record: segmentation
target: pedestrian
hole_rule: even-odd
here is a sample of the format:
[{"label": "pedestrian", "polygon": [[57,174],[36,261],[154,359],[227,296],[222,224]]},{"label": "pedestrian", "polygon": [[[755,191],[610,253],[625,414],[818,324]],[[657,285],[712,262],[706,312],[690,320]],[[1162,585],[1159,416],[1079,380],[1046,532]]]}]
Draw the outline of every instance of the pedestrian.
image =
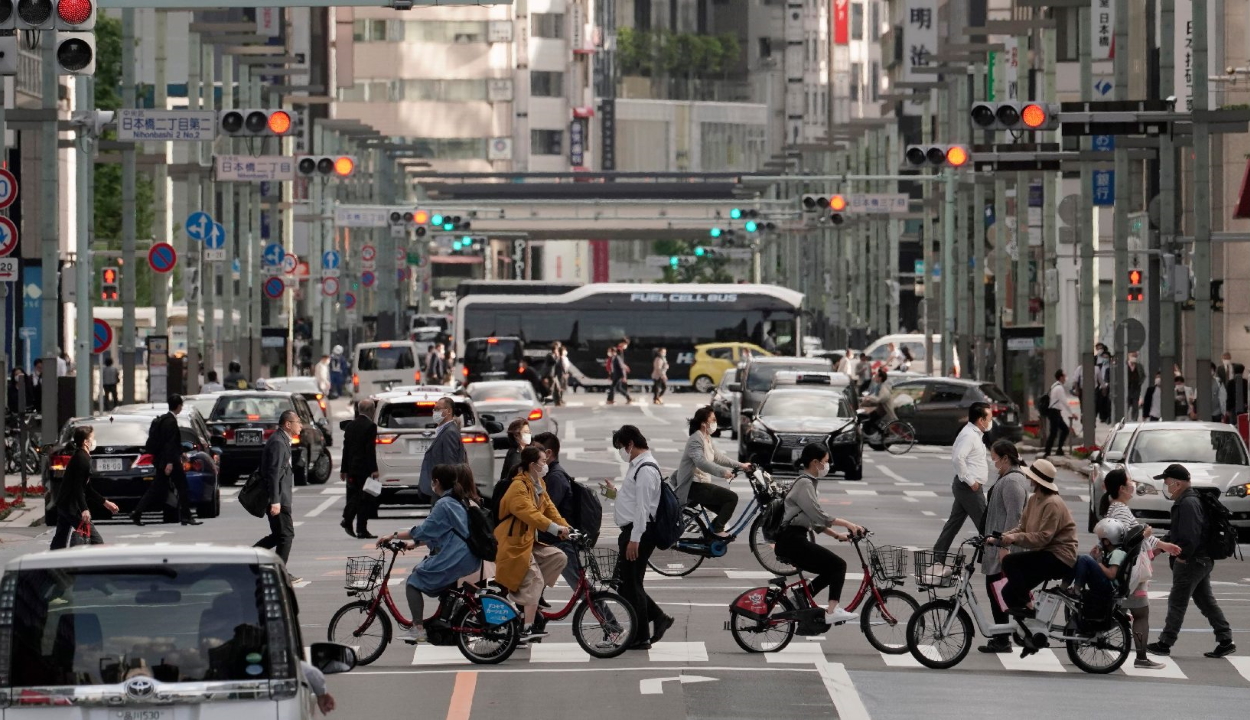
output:
[{"label": "pedestrian", "polygon": [[65,352],[58,350],[56,357],[56,362],[57,378],[69,375],[70,369],[70,365],[67,354]]},{"label": "pedestrian", "polygon": [[431,502],[437,499],[432,493],[431,474],[434,467],[441,464],[451,465],[466,464],[468,460],[460,434],[460,424],[455,415],[455,407],[452,398],[444,396],[435,402],[434,412],[439,424],[430,446],[423,457],[419,479],[419,495],[425,500]]},{"label": "pedestrian", "polygon": [[653,643],[659,642],[675,620],[663,611],[646,592],[644,582],[648,561],[656,546],[646,531],[657,512],[661,496],[662,476],[645,437],[635,425],[623,425],[613,434],[612,443],[622,461],[628,463],[615,503],[614,518],[621,531],[618,539],[619,561],[618,568],[621,580],[620,593],[635,611],[637,622],[635,634],[629,649],[650,649]]},{"label": "pedestrian", "polygon": [[[559,459],[561,444],[557,436],[549,431],[535,436],[534,445],[544,450],[547,470],[543,480],[547,493],[560,515],[571,522],[575,522],[579,512],[571,486],[575,481],[560,464]],[[566,554],[567,564],[560,575],[571,589],[578,585],[580,564],[574,545],[542,530],[538,537],[540,542],[557,547]],[[540,607],[547,607],[545,601],[540,598]]]},{"label": "pedestrian", "polygon": [[669,364],[666,358],[666,348],[661,347],[654,350],[653,367],[651,377],[653,381],[653,404],[663,404],[662,399],[668,387],[668,374]]},{"label": "pedestrian", "polygon": [[1227,403],[1227,392],[1226,377],[1222,366],[1217,366],[1213,361],[1210,365],[1211,379],[1211,422],[1224,422]]},{"label": "pedestrian", "polygon": [[572,364],[568,357],[568,347],[561,345],[560,360],[562,391],[562,397],[560,405],[565,405],[564,397],[570,392],[570,388],[576,387],[579,383],[572,377]]},{"label": "pedestrian", "polygon": [[839,358],[835,366],[835,372],[842,373],[847,375],[851,375],[852,365],[853,351],[849,349]]},{"label": "pedestrian", "polygon": [[872,365],[870,357],[865,353],[861,353],[855,370],[858,383],[858,392],[861,394],[867,392],[872,381],[873,375]]},{"label": "pedestrian", "polygon": [[1239,416],[1247,412],[1248,383],[1245,377],[1245,365],[1235,362],[1232,366],[1232,373],[1228,385],[1228,402],[1227,406],[1228,422],[1235,424]]},{"label": "pedestrian", "polygon": [[341,467],[341,477],[345,483],[347,494],[341,525],[350,537],[368,539],[377,537],[369,532],[367,525],[369,520],[375,516],[377,508],[375,496],[365,491],[364,486],[369,479],[379,477],[376,450],[377,427],[372,418],[376,402],[371,399],[363,399],[358,404],[356,417],[345,426],[344,431]]},{"label": "pedestrian", "polygon": [[1100,350],[1095,363],[1095,385],[1096,395],[1095,400],[1097,417],[1104,423],[1111,423],[1110,379],[1111,367],[1111,355],[1105,346],[1098,344]]},{"label": "pedestrian", "polygon": [[1209,658],[1220,658],[1236,652],[1231,628],[1216,600],[1212,590],[1211,579],[1214,564],[1205,545],[1207,519],[1201,501],[1191,486],[1190,472],[1182,464],[1172,464],[1153,479],[1164,481],[1164,496],[1173,500],[1173,505],[1170,511],[1171,522],[1168,539],[1178,547],[1172,556],[1172,584],[1168,599],[1168,610],[1163,630],[1156,641],[1146,646],[1149,653],[1168,657],[1177,639],[1191,598],[1213,629],[1218,643],[1215,649],[1203,655]]},{"label": "pedestrian", "polygon": [[118,388],[120,377],[118,369],[115,365],[111,356],[104,359],[104,366],[101,371],[101,384],[103,392],[103,399],[105,410],[111,410],[118,405]]},{"label": "pedestrian", "polygon": [[529,383],[533,389],[537,397],[541,399],[546,396],[546,390],[544,386],[543,379],[533,367],[527,361],[523,360],[518,364],[518,371],[519,379],[523,380]]},{"label": "pedestrian", "polygon": [[[989,456],[997,477],[987,494],[986,516],[984,530],[987,535],[1005,532],[1018,525],[1029,494],[1029,480],[1021,470],[1023,463],[1015,444],[1002,438],[991,446]],[[1009,620],[1006,609],[999,604],[994,587],[1005,577],[1002,570],[1002,560],[1014,548],[987,548],[983,556],[982,571],[986,577],[986,588],[995,625],[1006,624]],[[994,635],[987,644],[977,648],[981,653],[1008,653],[1012,651],[1010,634]]]},{"label": "pedestrian", "polygon": [[224,391],[224,385],[219,381],[217,371],[211,370],[206,373],[206,381],[201,387],[201,392],[206,394],[211,393],[216,393]]},{"label": "pedestrian", "polygon": [[617,351],[616,346],[612,346],[607,349],[605,360],[605,371],[609,380],[606,403],[608,405],[614,405],[616,385],[612,378],[615,370],[615,358]]},{"label": "pedestrian", "polygon": [[261,480],[267,490],[269,504],[267,512],[270,533],[253,546],[273,550],[284,562],[288,562],[295,533],[292,515],[292,505],[294,478],[292,463],[292,439],[300,437],[302,422],[294,410],[286,410],[280,416],[278,430],[273,433],[263,448],[259,466]]},{"label": "pedestrian", "polygon": [[1137,422],[1141,412],[1142,389],[1144,382],[1144,371],[1139,362],[1139,353],[1130,351],[1127,358],[1127,404],[1128,414],[1131,421]]},{"label": "pedestrian", "polygon": [[347,372],[347,364],[344,354],[344,348],[340,345],[335,345],[332,351],[330,362],[330,378],[331,386],[329,399],[336,399],[342,395],[345,383]]},{"label": "pedestrian", "polygon": [[88,535],[84,544],[100,544],[104,542],[92,522],[91,504],[104,507],[109,513],[117,513],[118,506],[100,495],[90,486],[91,464],[90,453],[95,448],[94,429],[88,425],[81,425],[74,428],[69,446],[65,449],[73,453],[56,488],[55,503],[56,527],[50,546],[50,550],[63,549],[69,545],[70,535],[80,529]]},{"label": "pedestrian", "polygon": [[41,413],[43,405],[43,388],[44,380],[42,359],[36,359],[33,364],[29,377],[30,381],[26,398],[27,400],[27,409],[34,412]]},{"label": "pedestrian", "polygon": [[1018,524],[998,538],[988,538],[986,543],[1003,547],[1020,546],[1024,551],[1009,554],[1002,559],[1002,569],[1008,580],[1001,593],[1009,612],[1026,613],[1035,610],[1029,592],[1044,580],[1066,580],[1071,577],[1077,556],[1076,524],[1055,483],[1056,470],[1048,460],[1038,459],[1022,471],[1032,481],[1033,492],[1027,501]]},{"label": "pedestrian", "polygon": [[425,360],[426,381],[435,384],[440,384],[446,374],[446,367],[443,350],[443,346],[441,342],[437,342],[429,348]]},{"label": "pedestrian", "polygon": [[559,406],[563,405],[563,383],[562,379],[563,371],[561,359],[561,343],[557,340],[553,345],[550,354],[546,357],[545,378],[548,392],[554,405]]},{"label": "pedestrian", "polygon": [[1174,412],[1177,420],[1189,419],[1194,420],[1198,419],[1196,408],[1196,392],[1193,388],[1186,385],[1184,376],[1177,374],[1174,378]]},{"label": "pedestrian", "polygon": [[1146,390],[1142,399],[1143,417],[1143,421],[1159,421],[1161,418],[1161,411],[1163,400],[1163,393],[1161,389],[1161,373],[1156,371],[1151,385]]},{"label": "pedestrian", "polygon": [[901,349],[902,358],[898,370],[902,372],[908,372],[914,360],[914,358],[909,348],[905,346]]},{"label": "pedestrian", "polygon": [[767,352],[774,355],[777,353],[778,349],[777,337],[775,329],[770,328],[763,339],[763,349]]},{"label": "pedestrian", "polygon": [[898,370],[903,361],[903,356],[894,343],[887,343],[888,352],[884,365],[887,370]]},{"label": "pedestrian", "polygon": [[328,354],[322,354],[320,358],[313,368],[313,377],[315,378],[319,391],[323,394],[328,394],[330,390],[330,359]]},{"label": "pedestrian", "polygon": [[1055,371],[1055,380],[1049,391],[1045,413],[1049,430],[1046,444],[1041,458],[1048,458],[1052,453],[1054,447],[1058,456],[1064,456],[1064,446],[1067,441],[1069,434],[1068,422],[1074,415],[1070,402],[1070,398],[1065,387],[1066,376],[1062,368]]},{"label": "pedestrian", "polygon": [[150,425],[145,451],[153,457],[156,472],[156,476],[130,515],[131,520],[137,525],[143,525],[142,514],[155,506],[164,507],[171,491],[174,493],[181,523],[185,525],[198,525],[202,523],[192,515],[189,502],[189,491],[183,464],[182,436],[177,417],[181,413],[184,404],[182,396],[175,393],[168,398],[168,412],[154,419]]},{"label": "pedestrian", "polygon": [[237,361],[231,361],[228,366],[228,370],[224,382],[225,387],[232,390],[238,389],[243,390],[249,388],[249,383],[247,378],[242,372],[241,364]]},{"label": "pedestrian", "polygon": [[[630,369],[626,362],[626,354],[629,344],[628,339],[623,339],[618,343],[616,353],[613,359],[612,370],[610,378],[614,391],[623,396],[627,405],[632,404],[632,400],[628,387],[628,378]],[[610,394],[609,404],[611,404],[611,392]]]},{"label": "pedestrian", "polygon": [[935,557],[934,571],[940,573],[950,573],[950,566],[943,563],[944,556],[967,519],[971,518],[978,532],[984,534],[986,503],[983,485],[988,479],[989,470],[986,449],[982,437],[992,424],[992,416],[988,404],[975,401],[969,410],[967,423],[956,438],[952,451],[952,459],[955,471],[952,489],[954,499],[950,514],[934,547]]},{"label": "pedestrian", "polygon": [[696,410],[689,424],[689,436],[677,470],[669,480],[682,506],[702,506],[715,514],[708,531],[713,536],[723,538],[731,536],[725,529],[738,503],[738,496],[731,489],[712,483],[712,476],[729,480],[733,478],[735,469],[749,469],[749,464],[737,462],[716,450],[711,434],[716,430],[717,422],[713,408],[708,405]]},{"label": "pedestrian", "polygon": [[521,454],[517,473],[497,503],[495,537],[498,543],[495,580],[505,588],[522,611],[524,623],[522,642],[544,637],[547,633],[534,627],[543,588],[553,587],[567,563],[565,553],[558,548],[539,543],[536,537],[537,531],[542,530],[562,540],[568,538],[570,531],[569,523],[560,515],[546,489],[542,478],[548,471],[544,451],[536,447],[527,447]]},{"label": "pedestrian", "polygon": [[525,448],[530,446],[532,439],[531,430],[527,420],[523,417],[514,419],[507,428],[507,435],[508,449],[501,467],[500,481],[507,480],[515,476],[516,470],[520,463],[520,454]]}]

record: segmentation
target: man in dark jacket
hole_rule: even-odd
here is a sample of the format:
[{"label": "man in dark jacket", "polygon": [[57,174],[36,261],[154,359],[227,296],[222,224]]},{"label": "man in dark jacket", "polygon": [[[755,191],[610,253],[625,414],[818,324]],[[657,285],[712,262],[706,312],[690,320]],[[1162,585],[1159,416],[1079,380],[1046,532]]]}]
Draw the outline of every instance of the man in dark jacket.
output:
[{"label": "man in dark jacket", "polygon": [[[358,415],[344,428],[343,452],[341,468],[341,475],[347,487],[346,504],[341,525],[349,536],[364,539],[376,538],[367,530],[367,523],[376,511],[374,497],[364,491],[364,484],[370,478],[376,478],[378,474],[376,451],[377,426],[372,419],[375,404],[373,400],[365,399],[358,404]],[[353,519],[356,525],[353,531]]]},{"label": "man in dark jacket", "polygon": [[1165,482],[1165,495],[1175,501],[1170,511],[1171,521],[1168,540],[1179,547],[1179,553],[1174,555],[1172,585],[1168,600],[1168,610],[1164,628],[1157,641],[1148,645],[1147,650],[1154,655],[1169,656],[1171,647],[1176,641],[1191,598],[1213,628],[1218,644],[1214,650],[1203,654],[1210,658],[1219,658],[1236,652],[1231,628],[1218,604],[1212,591],[1210,577],[1214,564],[1205,546],[1206,521],[1201,500],[1191,486],[1189,471],[1181,464],[1171,464],[1156,479]]},{"label": "man in dark jacket", "polygon": [[130,516],[135,525],[143,525],[142,514],[158,504],[163,506],[172,488],[176,495],[180,520],[183,525],[198,525],[202,523],[192,516],[189,504],[189,491],[183,465],[182,433],[176,416],[182,411],[183,399],[179,394],[172,394],[168,401],[169,412],[154,419],[150,426],[145,452],[152,455],[155,467],[155,479],[149,487]]},{"label": "man in dark jacket", "polygon": [[[629,344],[627,340],[623,340],[617,345],[617,350],[612,362],[610,380],[613,390],[624,397],[626,404],[632,404],[632,399],[629,393],[628,384],[628,378],[629,368],[625,360],[625,354]],[[609,398],[609,403],[613,402],[611,392]]]},{"label": "man in dark jacket", "polygon": [[443,354],[444,350],[442,342],[437,342],[430,347],[425,360],[425,377],[426,381],[432,384],[440,384],[446,374],[446,366]]},{"label": "man in dark jacket", "polygon": [[427,499],[432,500],[431,477],[432,469],[439,464],[467,464],[468,460],[463,444],[458,423],[456,421],[453,401],[447,396],[436,401],[434,412],[439,424],[429,448],[423,458],[419,480],[419,493]]},{"label": "man in dark jacket", "polygon": [[272,549],[284,562],[288,561],[294,535],[294,526],[292,516],[292,502],[294,478],[292,463],[291,439],[300,436],[302,422],[294,410],[286,410],[280,415],[279,430],[273,433],[263,448],[259,467],[262,483],[266,487],[269,501],[267,516],[270,528],[270,534],[256,543],[254,547]]},{"label": "man in dark jacket", "polygon": [[[546,432],[533,437],[535,446],[543,448],[547,455],[546,459],[548,470],[543,479],[548,495],[562,517],[571,522],[578,522],[578,510],[575,506],[575,499],[571,487],[574,481],[559,463],[560,441],[554,433]],[[538,534],[538,542],[559,547],[569,560],[561,574],[567,584],[575,589],[579,580],[579,565],[576,551],[572,544],[541,530]]]}]

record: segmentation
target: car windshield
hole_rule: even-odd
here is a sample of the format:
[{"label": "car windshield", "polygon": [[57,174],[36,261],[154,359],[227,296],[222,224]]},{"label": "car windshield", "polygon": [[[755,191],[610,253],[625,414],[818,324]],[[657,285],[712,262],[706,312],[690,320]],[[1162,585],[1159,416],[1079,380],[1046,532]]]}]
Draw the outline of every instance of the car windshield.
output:
[{"label": "car windshield", "polygon": [[1132,432],[1128,429],[1124,429],[1114,434],[1111,441],[1106,449],[1109,452],[1123,452],[1126,448],[1132,436]]},{"label": "car windshield", "polygon": [[71,567],[19,571],[12,615],[11,673],[13,687],[117,684],[134,675],[147,675],[162,683],[269,679],[270,661],[266,631],[259,614],[259,567],[239,564],[166,564],[150,567]]},{"label": "car windshield", "polygon": [[377,423],[380,428],[432,428],[437,427],[438,421],[435,417],[434,401],[420,401],[418,402],[404,402],[386,403],[380,408]]},{"label": "car windshield", "polygon": [[772,381],[777,373],[783,371],[826,371],[830,369],[828,363],[820,364],[815,363],[807,364],[799,364],[765,364],[753,365],[747,370],[746,389],[761,392],[768,391],[772,386]]},{"label": "car windshield", "polygon": [[982,392],[993,402],[1003,404],[1007,404],[1011,402],[1010,398],[999,388],[995,385],[991,383],[982,383],[979,387]]},{"label": "car windshield", "polygon": [[1139,432],[1133,446],[1130,463],[1180,463],[1242,465],[1248,464],[1245,450],[1240,438],[1234,431],[1207,430],[1203,429],[1185,430],[1168,429]]},{"label": "car windshield", "polygon": [[510,360],[515,362],[521,354],[520,346],[517,340],[498,340],[494,342],[489,342],[482,339],[466,343],[464,363],[484,372],[492,372],[506,371]]},{"label": "car windshield", "polygon": [[225,422],[238,421],[257,421],[273,423],[277,423],[282,412],[293,409],[291,401],[284,397],[232,397],[220,399],[214,409],[212,419]]},{"label": "car windshield", "polygon": [[357,366],[357,371],[378,371],[411,369],[415,367],[415,361],[411,346],[385,346],[360,348]]},{"label": "car windshield", "polygon": [[298,377],[296,378],[271,378],[264,380],[265,384],[269,389],[287,392],[295,392],[303,394],[316,394],[320,393],[320,388],[316,379],[309,377]]},{"label": "car windshield", "polygon": [[529,384],[511,384],[503,385],[476,383],[469,389],[469,394],[474,403],[487,402],[497,402],[516,401],[536,403],[537,401],[532,388]]},{"label": "car windshield", "polygon": [[841,398],[825,394],[787,393],[770,395],[766,399],[760,410],[760,417],[792,417],[837,418],[849,416]]},{"label": "car windshield", "polygon": [[438,328],[426,328],[418,330],[414,333],[414,340],[422,342],[431,342],[437,340],[442,333],[442,330]]},{"label": "car windshield", "polygon": [[[150,421],[123,422],[119,421],[111,422],[87,422],[94,430],[94,438],[97,446],[142,446],[147,443]],[[72,428],[63,439],[68,441]]]},{"label": "car windshield", "polygon": [[724,372],[721,379],[720,388],[727,391],[729,385],[737,382],[737,369],[729,369]]}]

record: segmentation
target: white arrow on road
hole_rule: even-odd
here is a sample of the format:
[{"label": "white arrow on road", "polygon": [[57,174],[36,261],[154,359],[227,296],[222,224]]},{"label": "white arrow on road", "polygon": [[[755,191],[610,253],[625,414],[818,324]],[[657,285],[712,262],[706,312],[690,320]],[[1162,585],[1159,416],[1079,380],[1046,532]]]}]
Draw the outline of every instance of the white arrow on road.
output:
[{"label": "white arrow on road", "polygon": [[682,676],[660,678],[640,679],[640,693],[646,695],[663,694],[663,683],[667,681],[676,681],[682,684],[696,683],[717,681],[717,678],[708,677],[693,675],[680,675]]}]

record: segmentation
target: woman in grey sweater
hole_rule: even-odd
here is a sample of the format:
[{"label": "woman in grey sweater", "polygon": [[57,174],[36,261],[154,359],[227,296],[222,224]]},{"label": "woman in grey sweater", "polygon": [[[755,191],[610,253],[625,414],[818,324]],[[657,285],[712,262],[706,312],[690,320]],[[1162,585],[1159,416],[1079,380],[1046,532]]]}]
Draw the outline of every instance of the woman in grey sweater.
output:
[{"label": "woman in grey sweater", "polygon": [[[1020,470],[1023,464],[1016,446],[1008,440],[998,440],[990,448],[990,459],[998,474],[997,479],[989,490],[984,528],[986,536],[996,532],[1005,532],[1018,524],[1030,491],[1028,478]],[[1002,579],[1002,558],[1015,548],[988,547],[983,557],[982,571],[986,576],[986,587],[995,624],[1003,624],[1010,621],[1006,611],[1000,608],[994,594],[993,585]],[[987,644],[978,648],[982,653],[1007,653],[1013,651],[1010,635],[999,635],[993,637]]]},{"label": "woman in grey sweater", "polygon": [[732,490],[711,483],[711,475],[728,479],[733,478],[733,468],[747,469],[749,465],[737,462],[717,451],[712,442],[711,434],[716,428],[715,413],[709,405],[696,410],[690,422],[690,434],[677,470],[670,480],[679,501],[684,505],[701,506],[716,514],[709,531],[720,538],[729,536],[724,530],[731,517],[739,498]]}]

